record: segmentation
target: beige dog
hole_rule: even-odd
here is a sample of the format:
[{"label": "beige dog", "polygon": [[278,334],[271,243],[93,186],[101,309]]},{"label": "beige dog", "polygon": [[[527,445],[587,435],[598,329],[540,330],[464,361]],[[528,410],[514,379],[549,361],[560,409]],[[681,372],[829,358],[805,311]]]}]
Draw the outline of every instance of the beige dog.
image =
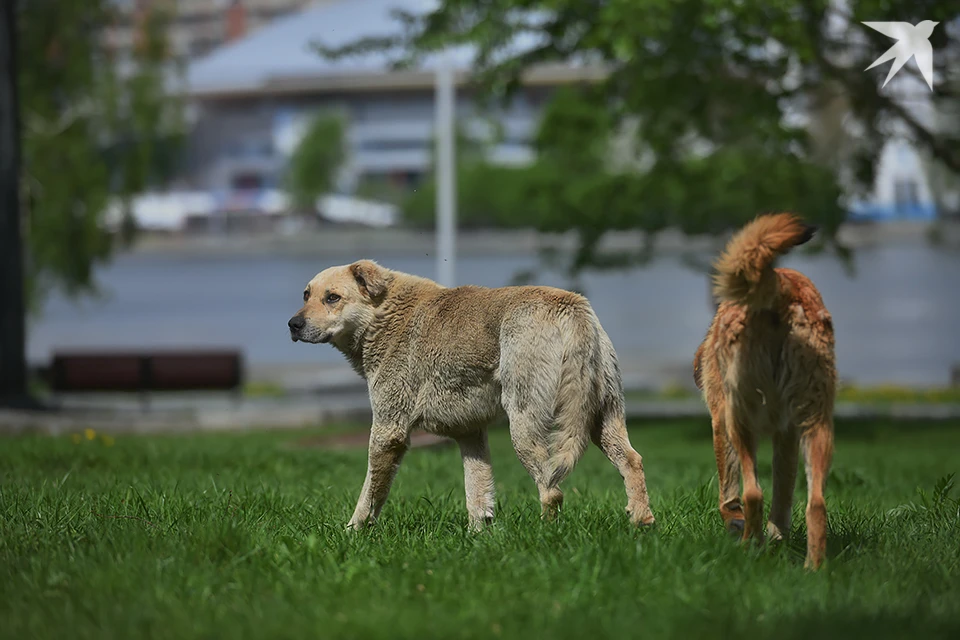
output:
[{"label": "beige dog", "polygon": [[494,518],[494,484],[487,441],[487,424],[506,413],[516,453],[537,485],[544,517],[553,517],[564,499],[558,485],[570,473],[592,438],[624,477],[631,521],[636,525],[653,524],[641,457],[631,446],[625,424],[622,384],[615,351],[587,300],[578,294],[549,287],[511,287],[492,289],[473,286],[445,288],[427,279],[389,270],[367,260],[328,269],[315,276],[303,292],[304,306],[288,323],[293,341],[333,344],[368,382],[373,414],[367,475],[349,528],[358,528],[378,517],[415,427],[458,441],[464,465],[467,509],[472,528],[480,528]]}]

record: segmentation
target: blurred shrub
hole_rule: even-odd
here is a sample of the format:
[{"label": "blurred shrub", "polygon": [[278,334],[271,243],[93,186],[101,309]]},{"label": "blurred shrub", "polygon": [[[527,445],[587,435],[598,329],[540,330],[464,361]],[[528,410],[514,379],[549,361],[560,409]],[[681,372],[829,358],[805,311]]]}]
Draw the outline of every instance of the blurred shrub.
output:
[{"label": "blurred shrub", "polygon": [[[760,211],[793,211],[822,226],[828,235],[834,233],[845,215],[839,205],[840,191],[830,170],[796,155],[776,153],[755,141],[686,155],[683,159],[654,165],[644,160],[644,150],[627,143],[602,105],[603,94],[595,89],[559,89],[545,109],[534,141],[536,160],[530,167],[494,166],[473,150],[458,154],[457,190],[458,222],[462,228],[533,228],[546,233],[576,232],[580,246],[564,268],[571,276],[586,268],[619,268],[643,263],[652,258],[655,234],[673,226],[688,234],[717,234],[746,223]],[[435,218],[436,186],[432,178],[402,203],[406,222],[431,229]],[[646,231],[644,242],[633,251],[614,253],[599,250],[605,233],[620,230]]]},{"label": "blurred shrub", "polygon": [[286,186],[294,206],[298,209],[311,212],[315,211],[317,199],[332,190],[337,175],[344,162],[346,156],[345,135],[345,123],[339,115],[321,114],[312,119],[291,157],[286,172]]},{"label": "blurred shrub", "polygon": [[17,2],[19,79],[22,143],[21,205],[25,222],[27,295],[35,311],[48,291],[59,288],[70,296],[95,291],[94,266],[110,259],[116,239],[106,230],[105,216],[115,197],[125,210],[120,239],[129,241],[135,229],[129,207],[131,197],[150,186],[164,184],[174,173],[184,129],[180,97],[167,91],[166,83],[173,68],[166,37],[169,15],[163,7],[152,7],[145,15],[140,39],[125,62],[116,59],[102,38],[102,26],[117,18],[118,6],[109,0],[62,2],[55,0]]},{"label": "blurred shrub", "polygon": [[[482,161],[474,161],[458,167],[457,176],[457,209],[458,227],[466,229],[491,228],[529,228],[537,226],[538,221],[532,206],[532,188],[529,168],[498,166]],[[409,195],[402,203],[403,218],[412,225],[423,228],[434,228],[436,214],[436,181],[431,178]]]},{"label": "blurred shrub", "polygon": [[407,198],[410,191],[407,187],[398,185],[388,181],[371,179],[365,176],[361,176],[357,184],[354,195],[359,199],[375,201],[387,203],[397,206],[402,205]]}]

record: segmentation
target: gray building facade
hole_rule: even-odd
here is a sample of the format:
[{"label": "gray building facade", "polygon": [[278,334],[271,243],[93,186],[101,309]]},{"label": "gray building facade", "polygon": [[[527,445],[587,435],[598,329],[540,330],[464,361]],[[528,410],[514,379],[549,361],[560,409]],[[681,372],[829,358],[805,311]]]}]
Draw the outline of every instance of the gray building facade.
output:
[{"label": "gray building facade", "polygon": [[[423,6],[418,0],[330,0],[279,20],[247,38],[224,47],[189,67],[188,82],[194,121],[184,176],[189,187],[219,192],[264,190],[280,187],[286,163],[307,121],[318,113],[337,112],[347,120],[348,157],[339,189],[348,194],[361,179],[413,187],[431,168],[434,139],[434,80],[438,59],[426,59],[420,68],[400,72],[389,70],[389,56],[377,54],[330,62],[311,50],[310,43],[317,40],[336,45],[370,35],[383,35],[399,27],[390,15],[392,8],[416,9]],[[558,85],[594,81],[603,75],[598,67],[546,66],[531,72],[508,104],[482,109],[469,83],[472,53],[468,48],[449,52],[457,77],[457,122],[468,134],[493,141],[488,148],[490,161],[501,163],[526,163],[533,158],[530,145],[545,101]]]}]

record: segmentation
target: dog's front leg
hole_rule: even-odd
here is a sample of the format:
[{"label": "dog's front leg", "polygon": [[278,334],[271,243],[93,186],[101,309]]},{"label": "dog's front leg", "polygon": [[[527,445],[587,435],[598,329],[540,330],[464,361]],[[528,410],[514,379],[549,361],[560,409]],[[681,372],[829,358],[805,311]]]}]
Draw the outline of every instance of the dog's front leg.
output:
[{"label": "dog's front leg", "polygon": [[367,473],[355,511],[347,526],[351,529],[358,529],[377,519],[388,495],[391,485],[401,461],[409,446],[409,429],[393,426],[374,425],[371,430],[368,453],[368,464]]},{"label": "dog's front leg", "polygon": [[466,502],[470,527],[475,530],[480,530],[486,525],[492,523],[494,517],[495,503],[494,481],[488,444],[486,427],[477,432],[457,438],[463,461]]}]

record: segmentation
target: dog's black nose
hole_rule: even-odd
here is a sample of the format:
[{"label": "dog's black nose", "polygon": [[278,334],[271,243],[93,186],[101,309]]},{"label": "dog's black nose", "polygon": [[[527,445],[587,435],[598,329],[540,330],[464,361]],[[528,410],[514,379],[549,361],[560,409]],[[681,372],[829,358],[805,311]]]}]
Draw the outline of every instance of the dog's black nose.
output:
[{"label": "dog's black nose", "polygon": [[295,315],[288,321],[288,325],[289,329],[293,332],[298,332],[302,330],[305,324],[305,318],[299,315]]}]

